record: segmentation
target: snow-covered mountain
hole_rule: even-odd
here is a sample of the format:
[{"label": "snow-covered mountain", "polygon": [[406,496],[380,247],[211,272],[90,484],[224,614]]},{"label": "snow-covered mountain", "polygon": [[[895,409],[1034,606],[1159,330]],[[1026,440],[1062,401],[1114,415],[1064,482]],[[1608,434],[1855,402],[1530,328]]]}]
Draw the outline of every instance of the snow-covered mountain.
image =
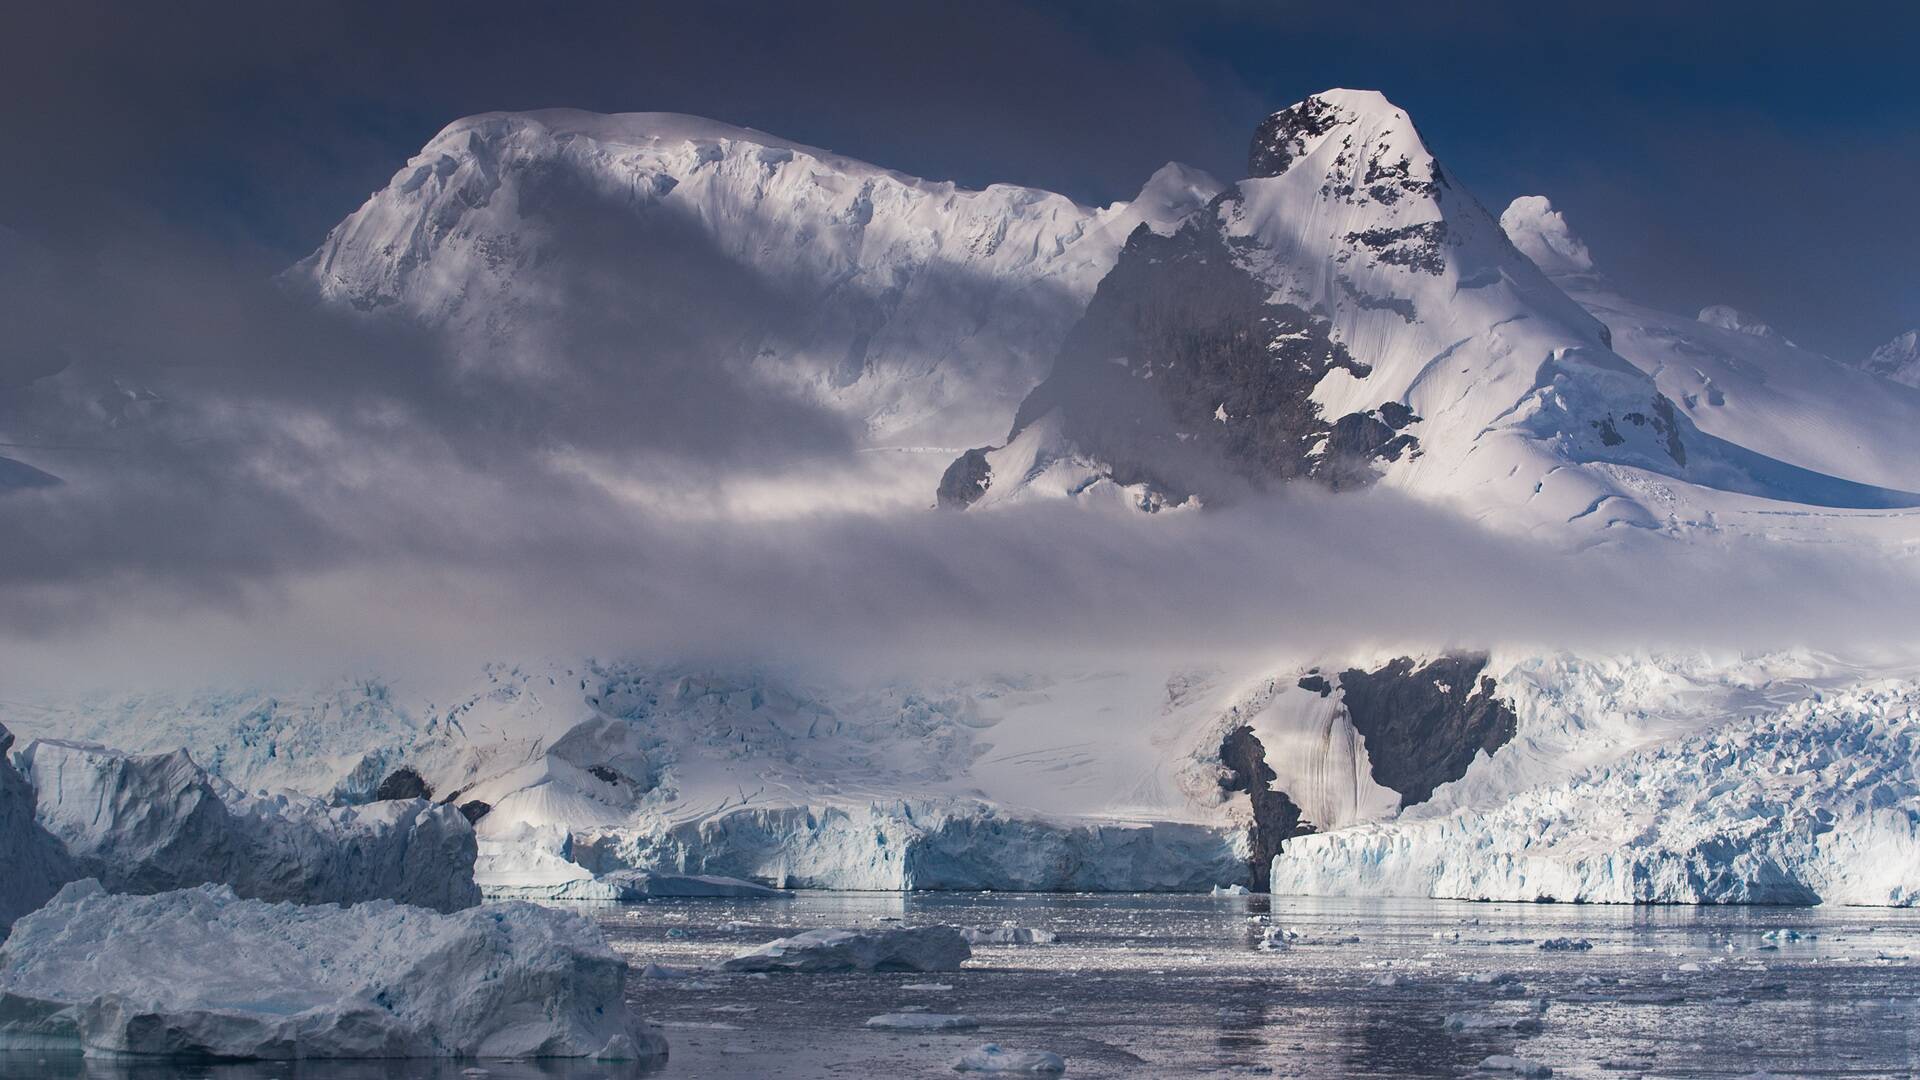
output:
[{"label": "snow-covered mountain", "polygon": [[744,385],[792,392],[853,420],[878,446],[970,445],[1000,433],[1134,228],[1167,229],[1219,189],[1211,177],[1174,163],[1158,171],[1132,201],[1094,210],[1047,191],[1006,184],[975,191],[906,175],[767,134],[690,116],[546,111],[478,115],[450,124],[287,276],[332,303],[397,313],[445,332],[469,377],[540,380],[603,344],[583,340],[581,327],[616,315],[624,362],[720,371]]},{"label": "snow-covered mountain", "polygon": [[1869,373],[1881,376],[1905,386],[1920,388],[1920,330],[1909,330],[1897,336],[1871,353],[1862,366]]},{"label": "snow-covered mountain", "polygon": [[1755,316],[1724,306],[1707,307],[1696,319],[1663,311],[1652,304],[1626,296],[1594,263],[1585,243],[1545,197],[1527,196],[1515,200],[1502,215],[1501,224],[1517,248],[1530,257],[1561,288],[1610,329],[1614,350],[1648,375],[1677,410],[1707,434],[1792,465],[1863,484],[1906,490],[1920,486],[1920,390],[1891,384],[1792,343]]},{"label": "snow-covered mountain", "polygon": [[[1270,116],[1253,138],[1248,177],[1185,221],[1174,235],[1136,234],[1067,339],[1049,377],[1024,401],[1007,442],[963,455],[942,481],[943,504],[985,506],[1047,497],[1112,502],[1152,509],[1221,501],[1297,478],[1349,489],[1379,482],[1524,532],[1563,525],[1683,529],[1728,500],[1775,500],[1842,508],[1915,505],[1920,497],[1781,461],[1702,429],[1646,372],[1617,353],[1609,329],[1554,284],[1431,154],[1406,114],[1377,93],[1336,89]],[[1562,255],[1571,264],[1590,263],[1583,247],[1571,240]]]}]

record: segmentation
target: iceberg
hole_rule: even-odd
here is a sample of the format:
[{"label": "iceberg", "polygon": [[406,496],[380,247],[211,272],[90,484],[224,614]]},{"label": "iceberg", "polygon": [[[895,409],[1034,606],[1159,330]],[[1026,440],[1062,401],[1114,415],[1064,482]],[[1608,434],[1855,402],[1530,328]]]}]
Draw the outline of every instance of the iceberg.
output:
[{"label": "iceberg", "polygon": [[957,1071],[969,1071],[1038,1074],[1060,1074],[1066,1070],[1066,1062],[1061,1056],[1045,1051],[1007,1049],[995,1044],[986,1044],[962,1056],[952,1067]]},{"label": "iceberg", "polygon": [[200,768],[184,750],[148,755],[129,754],[97,745],[42,739],[30,744],[19,756],[35,794],[37,820],[66,847],[82,875],[98,878],[111,892],[152,893],[223,882],[242,897],[310,903],[349,903],[384,898],[446,912],[475,905],[481,897],[472,877],[476,845],[471,825],[457,809],[416,799],[337,808],[299,795],[250,796]]},{"label": "iceberg", "polygon": [[11,763],[7,755],[15,737],[0,724],[0,868],[0,940],[6,936],[15,919],[41,906],[65,884],[77,875],[62,845],[39,824],[35,817],[35,800],[32,788]]},{"label": "iceberg", "polygon": [[961,929],[961,934],[969,945],[1015,945],[1051,944],[1057,939],[1053,931],[1028,927],[1003,926],[991,930],[972,928]]},{"label": "iceberg", "polygon": [[723,962],[720,969],[731,972],[928,972],[957,970],[972,952],[964,936],[953,927],[935,926],[875,931],[840,929],[815,930],[773,941]]},{"label": "iceberg", "polygon": [[917,1033],[971,1030],[979,1027],[979,1022],[971,1016],[922,1012],[900,1012],[877,1015],[867,1020],[865,1026],[870,1029]]},{"label": "iceberg", "polygon": [[666,1054],[665,1040],[630,1014],[622,998],[628,967],[582,914],[510,902],[445,914],[381,899],[347,907],[244,900],[225,884],[147,895],[115,895],[91,879],[67,885],[46,907],[20,920],[0,954],[0,1049],[79,1049],[90,1055],[145,1055],[256,1059],[459,1057],[516,1058],[550,1057],[651,1058]]}]

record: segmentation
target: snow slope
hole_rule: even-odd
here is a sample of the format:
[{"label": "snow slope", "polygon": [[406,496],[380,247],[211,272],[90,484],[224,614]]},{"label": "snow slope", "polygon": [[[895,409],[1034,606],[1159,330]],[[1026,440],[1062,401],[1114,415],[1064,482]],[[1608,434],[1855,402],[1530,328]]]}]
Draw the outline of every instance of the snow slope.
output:
[{"label": "snow slope", "polygon": [[790,390],[857,421],[875,444],[895,447],[972,445],[1000,432],[1129,234],[1140,225],[1165,229],[1213,195],[1219,185],[1198,171],[1171,163],[1152,177],[1135,200],[1095,210],[1046,191],[1003,184],[976,191],[905,175],[761,132],[680,114],[545,111],[478,115],[451,123],[287,276],[332,303],[395,313],[445,332],[471,374],[537,381],[551,376],[571,325],[609,303],[620,305],[643,344],[641,363],[685,362],[732,372],[746,383]]},{"label": "snow slope", "polygon": [[1642,750],[1568,781],[1531,787],[1496,803],[1409,822],[1369,825],[1296,840],[1273,861],[1272,880],[1275,894],[1424,896],[1468,899],[1612,902],[1913,904],[1920,892],[1920,683],[1892,681],[1810,699]]},{"label": "snow slope", "polygon": [[[1555,285],[1435,159],[1406,115],[1377,93],[1335,89],[1270,116],[1254,138],[1249,176],[1167,236],[1134,236],[1065,343],[1053,371],[1023,403],[1006,444],[973,451],[953,465],[941,487],[944,504],[988,506],[1045,497],[1120,504],[1151,510],[1229,499],[1300,478],[1348,489],[1378,483],[1447,504],[1491,525],[1522,532],[1582,535],[1621,527],[1684,530],[1724,508],[1793,502],[1848,510],[1914,506],[1911,472],[1897,491],[1784,461],[1703,430],[1641,369],[1616,352],[1608,329]],[[1571,265],[1590,259],[1576,240],[1562,254]]]},{"label": "snow slope", "polygon": [[150,893],[208,883],[227,884],[243,897],[316,903],[393,899],[445,911],[471,906],[481,898],[473,882],[475,843],[471,826],[457,810],[410,799],[334,809],[300,794],[251,797],[199,768],[185,750],[141,757],[83,743],[36,739],[19,756],[34,791],[37,821],[63,844],[82,872],[116,891]]},{"label": "snow slope", "polygon": [[1792,465],[1865,484],[1910,490],[1920,483],[1920,389],[1891,383],[1793,344],[1754,317],[1723,306],[1709,307],[1694,320],[1625,296],[1594,264],[1586,247],[1560,213],[1542,196],[1517,198],[1501,216],[1501,225],[1517,247],[1535,260],[1551,279],[1610,329],[1614,350],[1652,378],[1663,394],[1703,432]]},{"label": "snow slope", "polygon": [[652,1057],[665,1054],[665,1042],[630,1015],[623,996],[627,967],[585,915],[513,902],[448,914],[382,901],[353,906],[275,904],[239,898],[225,886],[212,885],[149,896],[113,895],[91,880],[67,886],[49,905],[21,922],[0,954],[0,1049],[80,1049],[90,1056],[147,1055],[240,1059],[460,1057]]}]

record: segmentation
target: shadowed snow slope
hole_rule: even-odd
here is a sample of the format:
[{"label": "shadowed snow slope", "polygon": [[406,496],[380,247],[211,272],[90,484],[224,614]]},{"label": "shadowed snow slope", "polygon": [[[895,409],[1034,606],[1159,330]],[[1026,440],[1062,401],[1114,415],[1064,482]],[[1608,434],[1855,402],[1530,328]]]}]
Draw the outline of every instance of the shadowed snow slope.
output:
[{"label": "shadowed snow slope", "polygon": [[444,330],[473,374],[538,381],[549,377],[571,329],[616,305],[638,347],[632,362],[722,370],[745,385],[791,391],[851,419],[884,446],[968,445],[1000,433],[1130,233],[1141,225],[1164,229],[1213,196],[1219,185],[1199,171],[1169,164],[1131,202],[1093,210],[1051,192],[1002,184],[975,191],[904,175],[760,132],[679,114],[548,111],[476,115],[448,126],[289,274],[331,302],[398,313]]},{"label": "shadowed snow slope", "polygon": [[0,954],[0,1049],[83,1049],[90,1054],[132,1054],[251,1059],[452,1057],[650,1057],[665,1053],[665,1042],[629,1015],[623,996],[627,967],[585,915],[511,902],[447,915],[384,901],[353,906],[301,906],[240,899],[225,886],[207,886],[149,896],[112,895],[88,880],[69,886],[46,907],[21,922]]}]

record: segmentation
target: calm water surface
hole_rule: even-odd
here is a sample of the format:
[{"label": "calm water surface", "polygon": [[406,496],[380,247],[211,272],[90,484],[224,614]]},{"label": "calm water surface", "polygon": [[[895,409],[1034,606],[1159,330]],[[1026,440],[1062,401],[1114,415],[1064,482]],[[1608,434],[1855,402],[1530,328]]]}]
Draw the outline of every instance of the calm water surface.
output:
[{"label": "calm water surface", "polygon": [[[982,1042],[1052,1051],[1068,1058],[1068,1076],[1486,1077],[1479,1064],[1496,1054],[1546,1063],[1558,1077],[1920,1076],[1920,913],[1879,909],[1651,908],[1144,896],[805,894],[791,901],[680,901],[594,909],[615,947],[639,963],[698,968],[785,933],[821,926],[1024,925],[1056,931],[1055,945],[980,948],[962,971],[932,975],[694,975],[630,982],[632,1004],[666,1031],[673,1054],[648,1080],[761,1077],[957,1077],[950,1063]],[[31,1076],[233,1080],[504,1080],[632,1077],[633,1070],[584,1063],[537,1066],[485,1062],[133,1067],[68,1058],[0,1054],[0,1080]],[[978,1032],[931,1035],[870,1032],[864,1020],[882,1012],[964,1013],[980,1021]],[[1592,942],[1586,951],[1542,951],[1539,942],[1563,936]],[[1258,947],[1271,926],[1300,935],[1290,948]]]}]

